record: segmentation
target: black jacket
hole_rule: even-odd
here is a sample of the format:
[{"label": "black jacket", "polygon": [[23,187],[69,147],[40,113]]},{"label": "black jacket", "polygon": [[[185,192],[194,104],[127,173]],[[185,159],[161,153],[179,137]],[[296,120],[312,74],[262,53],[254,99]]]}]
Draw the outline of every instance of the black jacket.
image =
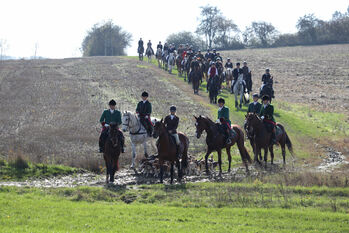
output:
[{"label": "black jacket", "polygon": [[233,74],[234,80],[237,80],[239,76],[239,75],[243,73],[243,70],[240,68],[236,68],[233,70]]},{"label": "black jacket", "polygon": [[271,75],[269,74],[265,74],[262,76],[262,80],[263,84],[272,83],[271,80],[272,82],[271,78]]},{"label": "black jacket", "polygon": [[172,134],[177,133],[177,130],[179,122],[179,117],[175,116],[173,117],[175,118],[171,119],[171,115],[167,115],[164,121],[164,125],[165,124],[167,130]]}]

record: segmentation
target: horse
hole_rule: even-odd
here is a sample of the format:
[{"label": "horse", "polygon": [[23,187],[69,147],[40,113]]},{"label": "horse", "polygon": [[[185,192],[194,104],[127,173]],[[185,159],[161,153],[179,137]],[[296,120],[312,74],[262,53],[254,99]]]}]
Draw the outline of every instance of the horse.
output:
[{"label": "horse", "polygon": [[163,50],[162,55],[162,69],[166,70],[167,72],[168,66],[167,62],[168,54],[168,50]]},{"label": "horse", "polygon": [[103,155],[106,165],[106,183],[112,182],[113,184],[114,180],[115,173],[118,169],[118,161],[121,151],[121,143],[118,139],[118,134],[120,133],[118,127],[117,123],[112,122],[109,126],[109,134],[104,146],[105,146]]},{"label": "horse", "polygon": [[233,77],[233,75],[232,68],[227,68],[225,72],[224,73],[225,78],[227,87],[229,89],[232,83]]},{"label": "horse", "polygon": [[[132,151],[132,163],[130,167],[130,168],[134,169],[135,167],[136,150],[136,146],[140,144],[143,144],[144,150],[144,156],[148,158],[147,146],[147,142],[150,141],[151,145],[154,150],[156,150],[156,147],[154,141],[151,137],[148,137],[146,129],[144,127],[137,116],[137,115],[128,111],[124,111],[126,112],[123,112],[122,121],[122,128],[123,132],[125,132],[129,131],[131,141]],[[156,119],[152,117],[152,119],[153,124]]]},{"label": "horse", "polygon": [[161,68],[162,66],[161,62],[162,64],[162,52],[161,48],[158,48],[156,54],[156,58],[158,62],[158,67]]},{"label": "horse", "polygon": [[200,68],[196,69],[198,70],[193,70],[190,75],[191,75],[192,85],[194,92],[194,94],[198,94],[199,92],[200,80],[202,80],[202,73]]},{"label": "horse", "polygon": [[230,150],[232,146],[236,143],[240,153],[241,158],[245,166],[247,173],[248,171],[248,163],[251,163],[251,159],[249,154],[244,144],[244,135],[243,131],[240,126],[236,125],[232,125],[232,128],[235,133],[235,135],[230,144],[226,144],[226,139],[224,134],[220,132],[220,126],[207,117],[201,116],[198,117],[194,116],[196,120],[195,127],[196,125],[196,137],[199,139],[203,131],[206,131],[207,136],[206,139],[207,149],[205,159],[206,173],[209,173],[207,161],[209,156],[213,151],[217,151],[218,155],[219,171],[219,175],[223,174],[222,173],[222,169],[221,165],[222,163],[221,154],[221,150],[225,147],[228,157],[229,164],[228,171],[229,173],[231,169],[231,155]]},{"label": "horse", "polygon": [[180,183],[182,176],[182,168],[187,168],[187,160],[188,154],[187,156],[189,145],[189,141],[188,137],[184,134],[178,131],[178,134],[180,141],[179,153],[182,155],[182,163],[177,155],[177,147],[174,139],[170,138],[172,137],[167,130],[163,121],[163,119],[160,121],[156,121],[155,123],[153,135],[154,138],[159,138],[157,143],[158,155],[160,167],[160,183],[163,183],[163,167],[164,161],[169,161],[171,164],[171,179],[170,183],[173,184],[174,163],[176,163],[178,170],[178,180]]},{"label": "horse", "polygon": [[208,79],[207,86],[208,92],[209,90],[209,95],[210,103],[213,104],[213,103],[216,104],[217,102],[217,97],[219,93],[219,79],[218,75],[216,75]]},{"label": "horse", "polygon": [[[242,107],[243,100],[244,94],[244,86],[243,82],[244,82],[243,78],[243,74],[239,74],[238,78],[233,88],[233,90],[235,97],[235,106],[237,110],[239,106],[240,110]],[[238,96],[240,96],[240,104],[238,104]]]},{"label": "horse", "polygon": [[182,76],[182,57],[179,53],[179,55],[177,55],[176,59],[176,63],[178,74],[178,76]]},{"label": "horse", "polygon": [[[271,132],[268,132],[264,125],[263,121],[257,114],[253,113],[249,113],[246,117],[246,129],[247,133],[252,139],[251,143],[254,149],[254,161],[261,165],[261,163],[258,158],[258,154],[261,160],[261,150],[264,149],[264,157],[265,167],[267,167],[267,160],[268,148],[271,155],[271,164],[273,164],[274,156],[273,149],[273,145],[271,142]],[[276,139],[277,143],[281,146],[283,159],[283,165],[285,166],[286,162],[285,160],[286,154],[286,150],[285,145],[287,145],[288,149],[293,157],[293,150],[292,143],[283,125],[277,122],[276,127],[277,127],[276,132]]]},{"label": "horse", "polygon": [[169,74],[172,74],[172,68],[174,67],[175,63],[175,57],[174,53],[170,53],[168,57],[168,62],[167,60],[168,64],[168,70]]},{"label": "horse", "polygon": [[152,55],[154,55],[154,53],[151,47],[148,47],[146,50],[145,55],[146,55],[148,59],[148,63],[151,63]]},{"label": "horse", "polygon": [[137,48],[139,49],[137,50],[139,55],[139,61],[143,61],[143,59],[144,47],[142,46]]},{"label": "horse", "polygon": [[272,100],[272,98],[276,98],[274,96],[273,83],[272,81],[265,84],[262,84],[261,88],[260,89],[260,95],[261,97],[265,95],[268,95],[270,98],[270,103]]}]

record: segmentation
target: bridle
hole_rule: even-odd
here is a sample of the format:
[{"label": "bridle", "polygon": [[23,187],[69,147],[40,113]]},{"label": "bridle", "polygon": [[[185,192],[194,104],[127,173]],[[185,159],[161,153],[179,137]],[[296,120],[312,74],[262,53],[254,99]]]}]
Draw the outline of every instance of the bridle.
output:
[{"label": "bridle", "polygon": [[123,123],[122,125],[127,127],[130,131],[130,134],[133,135],[142,135],[147,133],[145,132],[141,133],[140,130],[141,132],[141,125],[140,121],[137,121],[138,125],[138,130],[134,132],[131,131],[130,124],[130,114],[128,114],[126,115],[128,120],[127,119],[127,124]]}]

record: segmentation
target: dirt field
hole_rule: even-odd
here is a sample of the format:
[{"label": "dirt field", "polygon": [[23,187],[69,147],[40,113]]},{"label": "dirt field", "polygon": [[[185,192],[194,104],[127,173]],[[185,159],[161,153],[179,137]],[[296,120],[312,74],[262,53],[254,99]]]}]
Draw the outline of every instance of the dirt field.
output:
[{"label": "dirt field", "polygon": [[[195,103],[191,95],[178,88],[171,82],[164,78],[164,73],[160,70],[147,67],[142,63],[124,58],[110,58],[98,57],[92,58],[52,60],[7,61],[0,64],[0,125],[1,129],[0,138],[0,155],[7,157],[22,154],[35,162],[58,163],[86,168],[103,164],[102,154],[97,153],[99,132],[100,128],[99,117],[110,99],[114,98],[117,102],[117,108],[134,111],[142,91],[147,90],[150,94],[150,100],[153,105],[153,116],[160,118],[166,116],[170,105],[176,104],[181,122],[180,130],[189,134],[191,143],[190,151],[193,153],[203,147],[203,142],[193,138],[194,130],[192,114],[210,114],[199,104]],[[131,152],[131,145],[127,142],[127,153],[121,156],[121,165],[130,164]]]},{"label": "dirt field", "polygon": [[253,49],[234,51],[227,51],[221,52],[225,61],[228,56],[235,62],[242,62],[246,60],[253,74],[254,89],[255,91],[261,86],[261,78],[264,72],[265,68],[270,68],[275,81],[275,97],[284,101],[296,103],[304,103],[317,109],[325,111],[331,111],[349,114],[349,44],[345,45],[310,46],[308,47],[290,47],[270,49]]}]

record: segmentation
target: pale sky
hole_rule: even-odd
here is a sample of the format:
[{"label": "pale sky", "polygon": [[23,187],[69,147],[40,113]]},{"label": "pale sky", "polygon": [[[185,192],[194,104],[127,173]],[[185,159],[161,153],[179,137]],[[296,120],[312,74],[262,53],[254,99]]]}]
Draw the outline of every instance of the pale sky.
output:
[{"label": "pale sky", "polygon": [[253,21],[264,21],[271,22],[279,31],[283,33],[296,31],[295,25],[299,17],[309,13],[314,13],[319,19],[328,20],[336,10],[345,12],[349,4],[349,0],[334,0],[330,1],[320,0],[247,0],[243,1],[223,0],[174,0],[170,1],[150,0],[141,1],[127,0],[102,0],[96,1],[82,0],[1,0],[0,17],[0,39],[6,39],[8,46],[4,54],[11,56],[20,57],[29,57],[34,55],[35,44],[38,43],[37,55],[49,58],[61,58],[82,56],[79,49],[87,31],[96,23],[110,19],[125,30],[131,33],[133,37],[132,46],[126,50],[129,55],[136,55],[136,43],[141,36],[145,42],[151,39],[154,46],[160,41],[164,41],[169,34],[184,30],[194,32],[198,23],[200,11],[199,7],[209,4],[218,7],[226,17],[232,19],[242,31]]}]

